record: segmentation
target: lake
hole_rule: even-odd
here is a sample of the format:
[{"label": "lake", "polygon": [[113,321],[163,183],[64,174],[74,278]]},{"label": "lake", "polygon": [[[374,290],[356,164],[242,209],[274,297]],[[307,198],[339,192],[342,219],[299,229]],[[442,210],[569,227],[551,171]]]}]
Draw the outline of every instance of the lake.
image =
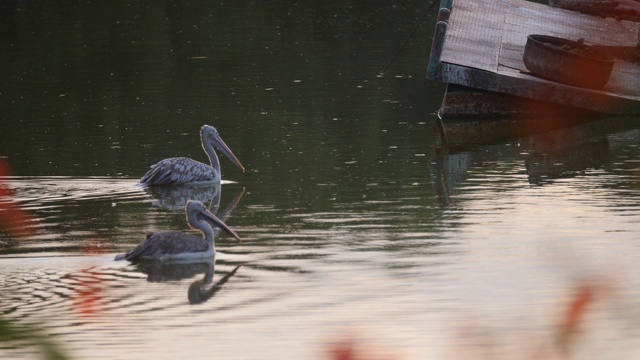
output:
[{"label": "lake", "polygon": [[[535,132],[521,131],[521,122],[498,122],[495,128],[512,129],[514,135],[498,137],[473,119],[444,124],[436,117],[445,86],[424,78],[436,12],[427,2],[316,2],[80,1],[30,2],[9,0],[0,3],[3,87],[0,91],[0,215],[0,317],[16,327],[35,327],[72,359],[173,359],[177,357],[247,359],[512,359],[632,359],[638,356],[640,273],[640,124],[637,118],[608,118]],[[112,257],[135,247],[149,231],[188,230],[183,209],[187,199],[201,199],[244,240],[240,243],[222,233],[216,238],[217,258],[191,263],[115,262]],[[202,124],[213,125],[247,170],[243,173],[222,157],[222,185],[145,190],[135,184],[151,165],[164,158],[182,156],[207,161],[198,138]],[[0,358],[42,358],[42,349],[26,339],[11,341],[0,342]]]}]

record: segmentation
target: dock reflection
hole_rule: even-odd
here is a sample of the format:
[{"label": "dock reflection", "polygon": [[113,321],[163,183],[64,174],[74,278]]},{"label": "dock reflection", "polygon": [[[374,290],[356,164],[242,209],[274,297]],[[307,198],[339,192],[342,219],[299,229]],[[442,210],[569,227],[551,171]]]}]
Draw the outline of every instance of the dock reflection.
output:
[{"label": "dock reflection", "polygon": [[600,169],[610,162],[613,157],[611,146],[607,138],[597,138],[581,143],[568,143],[567,146],[561,146],[555,145],[550,148],[543,146],[534,146],[531,152],[525,158],[525,164],[526,170],[530,184],[539,185],[551,182],[556,179],[573,177],[588,169]]},{"label": "dock reflection", "polygon": [[492,171],[490,164],[508,161],[523,163],[529,184],[534,185],[552,184],[557,179],[568,178],[578,175],[587,170],[601,169],[611,163],[615,156],[609,139],[611,135],[635,129],[636,125],[633,118],[622,117],[606,119],[562,126],[550,125],[544,129],[531,123],[523,123],[516,120],[444,121],[438,126],[439,143],[434,149],[435,160],[431,165],[431,174],[439,201],[444,206],[451,204],[451,197],[457,193],[460,182],[466,179],[469,171]]}]

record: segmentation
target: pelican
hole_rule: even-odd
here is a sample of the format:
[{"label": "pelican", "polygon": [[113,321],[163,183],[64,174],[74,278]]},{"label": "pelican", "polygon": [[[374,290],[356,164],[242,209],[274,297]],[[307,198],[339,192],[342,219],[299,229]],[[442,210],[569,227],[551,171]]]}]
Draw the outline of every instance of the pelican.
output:
[{"label": "pelican", "polygon": [[151,166],[151,168],[140,180],[138,184],[141,186],[166,185],[179,185],[198,182],[219,183],[221,179],[221,172],[219,159],[215,152],[214,147],[218,149],[238,167],[244,172],[245,169],[233,153],[224,142],[215,128],[205,124],[201,129],[201,144],[209,159],[210,165],[185,157],[177,157],[165,159]]},{"label": "pelican", "polygon": [[191,228],[199,230],[204,234],[203,238],[176,231],[160,232],[147,234],[146,239],[135,248],[125,254],[116,255],[115,260],[127,260],[131,261],[138,260],[185,260],[209,258],[215,255],[214,232],[209,222],[218,227],[239,241],[241,241],[237,234],[232,230],[221,220],[213,214],[199,201],[189,200],[186,205],[185,210],[188,224]]}]

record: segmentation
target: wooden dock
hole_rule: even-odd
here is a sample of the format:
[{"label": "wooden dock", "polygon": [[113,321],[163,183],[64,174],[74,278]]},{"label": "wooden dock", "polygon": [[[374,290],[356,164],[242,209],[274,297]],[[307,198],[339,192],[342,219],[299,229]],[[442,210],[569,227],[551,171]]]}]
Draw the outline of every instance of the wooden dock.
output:
[{"label": "wooden dock", "polygon": [[[570,86],[537,77],[528,72],[522,60],[527,37],[531,34],[550,35],[575,40],[583,38],[585,44],[612,47],[634,49],[638,44],[639,23],[598,17],[522,0],[442,0],[429,63],[428,77],[447,83],[522,98],[608,114],[640,114],[640,66],[628,60],[617,58],[609,81],[602,89],[596,90]],[[444,9],[450,6],[450,12]]]}]

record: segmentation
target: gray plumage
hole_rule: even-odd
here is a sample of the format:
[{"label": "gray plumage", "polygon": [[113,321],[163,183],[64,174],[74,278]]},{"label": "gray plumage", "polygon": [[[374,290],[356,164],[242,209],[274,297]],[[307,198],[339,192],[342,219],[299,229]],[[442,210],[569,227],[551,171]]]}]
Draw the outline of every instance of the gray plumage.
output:
[{"label": "gray plumage", "polygon": [[215,128],[205,124],[201,129],[201,144],[210,161],[210,165],[185,157],[176,157],[165,159],[151,166],[151,169],[139,180],[139,185],[143,186],[166,185],[177,185],[201,182],[220,182],[221,178],[221,172],[220,163],[214,147],[221,151],[227,158],[244,172],[244,168],[237,158],[224,142]]},{"label": "gray plumage", "polygon": [[220,177],[219,172],[211,166],[189,158],[183,157],[175,157],[162,160],[152,166],[150,170],[141,178],[139,183],[144,186],[155,185],[175,185],[186,184],[196,182],[211,182],[220,181]]},{"label": "gray plumage", "polygon": [[132,250],[124,254],[120,254],[115,257],[115,260],[137,260],[144,259],[157,260],[180,259],[199,259],[213,256],[215,254],[214,233],[210,223],[218,227],[240,241],[240,238],[223,222],[214,215],[199,201],[188,201],[185,207],[185,211],[189,226],[199,230],[203,233],[203,237],[199,237],[177,231],[159,232],[147,234],[145,240]]},{"label": "gray plumage", "polygon": [[144,241],[135,248],[123,256],[119,255],[116,260],[153,259],[160,259],[167,256],[191,252],[204,252],[208,250],[208,243],[201,237],[177,231],[167,231],[165,232],[158,232],[148,233]]}]

